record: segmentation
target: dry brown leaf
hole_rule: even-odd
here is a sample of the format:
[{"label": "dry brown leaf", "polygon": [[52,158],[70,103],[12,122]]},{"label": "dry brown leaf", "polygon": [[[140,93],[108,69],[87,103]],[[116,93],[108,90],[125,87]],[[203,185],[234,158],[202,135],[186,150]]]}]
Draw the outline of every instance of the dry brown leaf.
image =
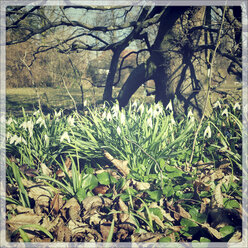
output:
[{"label": "dry brown leaf", "polygon": [[55,215],[57,215],[60,209],[62,208],[63,204],[62,197],[58,194],[60,193],[56,193],[50,204],[51,213]]},{"label": "dry brown leaf", "polygon": [[[80,218],[80,212],[81,208],[78,202],[75,198],[71,198],[71,199],[67,201],[63,207],[64,208],[60,210],[66,212],[66,210],[68,210],[69,216],[73,221],[78,221]],[[63,215],[64,216],[66,216],[65,212]]]},{"label": "dry brown leaf", "polygon": [[58,242],[70,242],[72,234],[69,228],[63,223],[61,223],[57,228],[55,232],[56,240]]},{"label": "dry brown leaf", "polygon": [[129,217],[128,211],[128,207],[123,201],[120,197],[118,201],[119,209],[119,210],[123,212],[124,213],[120,213],[119,216],[121,223],[126,222]]},{"label": "dry brown leaf", "polygon": [[38,225],[42,218],[42,216],[37,216],[39,215],[28,213],[29,214],[24,213],[26,214],[20,214],[11,218],[10,220],[6,221],[6,223],[11,227],[9,228],[12,232],[14,231],[18,228],[23,225],[30,224],[34,224]]},{"label": "dry brown leaf", "polygon": [[234,242],[232,243],[237,242],[242,242],[242,233],[240,231],[236,231],[228,242],[230,243]]},{"label": "dry brown leaf", "polygon": [[40,164],[42,174],[46,176],[51,176],[52,175],[52,171],[43,163]]},{"label": "dry brown leaf", "polygon": [[219,182],[219,185],[218,183],[213,192],[213,194],[211,200],[211,208],[222,208],[223,206],[223,196],[221,190],[222,182]]},{"label": "dry brown leaf", "polygon": [[207,229],[209,232],[211,234],[218,239],[221,239],[222,237],[221,233],[217,230],[211,227],[210,226],[208,223],[203,223],[205,224],[201,224],[202,227]]},{"label": "dry brown leaf", "polygon": [[191,219],[191,215],[179,204],[177,206],[177,210],[180,216],[187,219]]},{"label": "dry brown leaf", "polygon": [[[100,225],[100,232],[102,236],[104,242],[105,241],[106,241],[110,232],[111,224],[111,222],[106,222]],[[118,228],[114,227],[114,233],[116,233],[117,229]]]},{"label": "dry brown leaf", "polygon": [[102,238],[100,234],[95,230],[91,228],[87,227],[81,227],[74,229],[73,237],[72,238],[72,242],[101,242],[102,240]]},{"label": "dry brown leaf", "polygon": [[68,156],[65,161],[65,167],[69,170],[71,166],[72,162],[70,158]]},{"label": "dry brown leaf", "polygon": [[119,171],[122,175],[126,177],[130,172],[130,170],[128,166],[128,161],[124,160],[118,160],[114,158],[111,154],[104,150],[104,155]]},{"label": "dry brown leaf", "polygon": [[163,237],[163,234],[151,233],[141,233],[143,234],[133,233],[135,234],[131,235],[131,242],[156,242],[161,238]]},{"label": "dry brown leaf", "polygon": [[160,226],[164,229],[165,227],[162,221],[158,216],[153,214],[152,212],[151,214],[151,219],[153,220]]},{"label": "dry brown leaf", "polygon": [[26,207],[20,206],[16,206],[16,210],[18,214],[29,213],[34,214],[34,210]]},{"label": "dry brown leaf", "polygon": [[139,191],[144,190],[146,190],[150,188],[150,184],[145,182],[140,182],[136,181],[133,179],[132,179],[134,187]]},{"label": "dry brown leaf", "polygon": [[86,197],[82,202],[82,204],[85,210],[88,211],[92,209],[92,208],[96,208],[106,206],[110,206],[112,202],[113,201],[109,199],[104,197],[94,196],[88,196],[90,197]]}]

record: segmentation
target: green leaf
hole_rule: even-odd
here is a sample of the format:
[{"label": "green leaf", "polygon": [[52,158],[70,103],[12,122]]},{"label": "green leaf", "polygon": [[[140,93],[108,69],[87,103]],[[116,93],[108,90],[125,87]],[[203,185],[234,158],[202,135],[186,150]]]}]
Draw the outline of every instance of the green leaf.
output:
[{"label": "green leaf", "polygon": [[163,194],[167,197],[169,197],[173,195],[174,194],[174,190],[172,186],[168,185],[169,186],[165,186],[163,190]]},{"label": "green leaf", "polygon": [[86,198],[86,190],[83,188],[81,188],[77,191],[76,196],[78,201],[81,202]]},{"label": "green leaf", "polygon": [[162,220],[163,220],[163,215],[160,209],[158,208],[149,208],[150,212],[157,216]]},{"label": "green leaf", "polygon": [[192,208],[189,210],[190,216],[191,214],[192,219],[203,224],[206,220],[207,218],[208,217],[204,214],[199,213],[197,209],[196,208]]},{"label": "green leaf", "polygon": [[97,178],[100,184],[107,185],[111,184],[110,183],[110,176],[108,172],[103,172],[99,174],[97,174]]},{"label": "green leaf", "polygon": [[107,241],[105,242],[112,242],[113,235],[114,231],[114,218],[113,218],[110,229],[109,234],[107,238]]},{"label": "green leaf", "polygon": [[223,226],[225,227],[220,228],[219,232],[220,230],[220,232],[223,237],[223,238],[233,233],[234,233],[235,229],[233,226]]},{"label": "green leaf", "polygon": [[200,242],[211,242],[211,240],[207,239],[209,238],[201,237],[200,240]]},{"label": "green leaf", "polygon": [[19,231],[20,234],[24,242],[30,242],[30,240],[27,234],[24,230],[20,228]]},{"label": "green leaf", "polygon": [[157,190],[153,191],[147,190],[149,191],[145,191],[149,194],[149,197],[153,200],[157,202],[161,199],[162,194],[162,190]]},{"label": "green leaf", "polygon": [[236,208],[240,208],[240,205],[237,200],[228,200],[230,199],[227,200],[224,202],[225,208],[230,209]]},{"label": "green leaf", "polygon": [[182,220],[180,222],[181,225],[185,227],[197,227],[198,225],[198,224],[188,219],[182,218]]},{"label": "green leaf", "polygon": [[169,237],[164,237],[160,239],[159,238],[159,242],[171,242],[171,238]]},{"label": "green leaf", "polygon": [[82,179],[82,185],[81,187],[85,189],[87,189],[87,188],[91,190],[95,188],[98,184],[98,182],[97,177],[91,174],[86,176]]}]

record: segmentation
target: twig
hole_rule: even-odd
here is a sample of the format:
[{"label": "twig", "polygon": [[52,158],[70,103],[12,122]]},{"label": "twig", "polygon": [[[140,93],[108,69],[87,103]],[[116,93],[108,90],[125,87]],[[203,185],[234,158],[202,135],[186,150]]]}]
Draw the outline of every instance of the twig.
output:
[{"label": "twig", "polygon": [[74,105],[75,110],[77,111],[77,107],[76,102],[70,93],[67,86],[63,76],[61,76],[61,78],[64,84],[64,86],[69,96],[72,100]]},{"label": "twig", "polygon": [[[197,137],[202,125],[203,119],[204,119],[207,106],[207,103],[209,99],[210,89],[211,82],[212,78],[212,69],[214,61],[216,54],[216,52],[220,44],[220,37],[224,21],[225,11],[226,11],[226,7],[225,5],[223,12],[221,24],[218,34],[217,39],[216,38],[217,42],[213,53],[212,59],[210,65],[210,69],[208,77],[208,85],[206,99],[204,105],[202,117],[201,116],[200,122],[197,129],[195,133],[192,150],[191,156],[188,164],[191,164],[192,162],[195,148]],[[188,169],[186,163],[186,170]]]},{"label": "twig", "polygon": [[34,79],[32,72],[30,68],[27,64],[25,60],[26,56],[26,52],[25,50],[25,54],[23,58],[24,59],[20,58],[21,61],[27,69],[31,77],[31,80],[32,84],[34,87],[37,97],[39,108],[39,110],[42,112],[40,113],[44,113],[42,111],[41,100],[40,95],[38,91],[37,86]]}]

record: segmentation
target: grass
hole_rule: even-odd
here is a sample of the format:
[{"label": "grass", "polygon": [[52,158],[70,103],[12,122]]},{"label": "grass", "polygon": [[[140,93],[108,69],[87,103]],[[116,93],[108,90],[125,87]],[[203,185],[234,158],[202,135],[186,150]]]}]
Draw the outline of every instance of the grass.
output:
[{"label": "grass", "polygon": [[[35,109],[37,108],[38,104],[37,96],[34,88],[6,88],[6,110],[7,114],[12,114],[16,116],[21,116],[22,112],[22,107],[24,107],[27,113],[31,113]],[[57,108],[70,109],[74,108],[73,103],[66,90],[63,86],[60,88],[53,88],[49,87],[43,88],[39,88],[39,92],[41,100],[42,105],[44,106],[44,110]],[[96,105],[103,96],[103,88],[94,88],[90,86],[85,86],[84,91],[84,100],[86,100],[88,104],[92,105]],[[151,102],[155,99],[151,96],[148,97],[144,95],[144,91],[141,86],[137,91],[132,98],[135,99],[146,100],[146,102]],[[82,101],[80,88],[69,88],[70,93],[75,100],[79,107]],[[120,88],[115,87],[113,91],[113,97],[116,97],[120,89]]]}]

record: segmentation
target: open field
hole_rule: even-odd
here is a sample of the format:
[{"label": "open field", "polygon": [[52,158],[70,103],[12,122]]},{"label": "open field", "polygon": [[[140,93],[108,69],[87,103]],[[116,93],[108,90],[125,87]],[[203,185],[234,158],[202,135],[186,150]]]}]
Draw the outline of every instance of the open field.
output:
[{"label": "open field", "polygon": [[[28,112],[32,111],[38,108],[38,100],[35,88],[6,88],[6,115],[12,114],[16,116],[22,115],[22,106]],[[69,95],[64,87],[58,88],[52,88],[49,87],[45,88],[39,88],[38,92],[40,96],[41,102],[45,112],[48,109],[58,108],[69,109],[73,109],[74,107],[73,102]],[[85,87],[84,92],[84,102],[86,100],[88,105],[97,105],[101,101],[103,94],[104,88]],[[140,87],[136,93],[134,94],[132,98],[143,100],[147,102],[154,102],[154,96],[145,96],[143,87]],[[68,90],[76,102],[78,108],[80,106],[82,101],[81,98],[81,92],[79,88],[72,88]],[[118,88],[114,88],[113,96],[116,97],[120,89]]]}]

